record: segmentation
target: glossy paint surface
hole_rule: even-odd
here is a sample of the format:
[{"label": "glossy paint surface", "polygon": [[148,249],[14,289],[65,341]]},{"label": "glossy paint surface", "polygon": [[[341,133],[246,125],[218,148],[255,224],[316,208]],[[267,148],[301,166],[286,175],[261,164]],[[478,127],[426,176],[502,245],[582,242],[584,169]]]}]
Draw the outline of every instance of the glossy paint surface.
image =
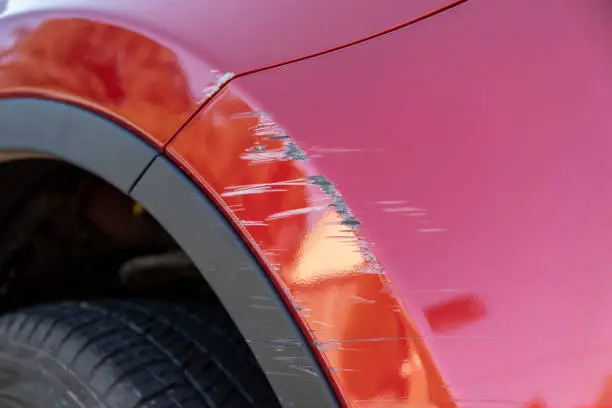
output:
[{"label": "glossy paint surface", "polygon": [[448,0],[392,0],[383,8],[371,2],[345,0],[331,4],[325,0],[289,3],[279,0],[263,3],[240,0],[222,1],[185,1],[169,3],[164,0],[6,0],[0,3],[0,97],[20,95],[45,97],[75,103],[106,114],[125,125],[134,129],[154,145],[161,147],[212,93],[226,80],[234,75],[291,60],[337,47],[404,23],[452,3]]},{"label": "glossy paint surface", "polygon": [[[612,210],[612,116],[611,5],[606,0],[472,0],[449,11],[371,41],[319,57],[237,79],[170,144],[169,152],[209,190],[268,264],[329,368],[332,379],[350,406],[409,406],[410,397],[449,407],[439,370],[458,407],[568,408],[609,405],[612,368],[611,274]],[[280,125],[292,138],[275,140]]]},{"label": "glossy paint surface", "polygon": [[75,103],[106,114],[120,122],[137,130],[154,145],[161,146],[188,118],[216,87],[221,75],[200,59],[177,46],[156,41],[154,34],[146,35],[123,27],[120,20],[79,18],[73,13],[40,13],[0,17],[0,97],[20,96],[37,96]]},{"label": "glossy paint surface", "polygon": [[309,165],[308,159],[283,130],[268,116],[246,100],[230,85],[207,106],[169,146],[169,154],[199,182],[225,210],[268,268],[276,284],[311,339],[338,391],[350,407],[426,406],[451,407],[448,395],[414,326],[397,301],[368,243],[360,234],[359,223],[347,208],[341,195],[330,182]]},{"label": "glossy paint surface", "polygon": [[164,37],[172,38],[221,71],[238,73],[280,63],[314,53],[321,52],[366,37],[416,18],[454,2],[456,0],[386,0],[383,7],[380,3],[364,0],[338,0],[331,2],[327,0],[294,1],[276,0],[256,1],[232,0],[8,0],[7,13],[18,14],[34,10],[85,13],[87,17],[107,16],[112,19],[120,18],[131,26],[152,28]]}]

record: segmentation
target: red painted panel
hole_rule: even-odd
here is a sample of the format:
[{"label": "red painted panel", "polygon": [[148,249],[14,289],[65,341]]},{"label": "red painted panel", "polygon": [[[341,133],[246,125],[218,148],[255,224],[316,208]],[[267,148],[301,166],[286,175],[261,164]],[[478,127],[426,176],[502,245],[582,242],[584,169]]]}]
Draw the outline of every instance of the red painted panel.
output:
[{"label": "red painted panel", "polygon": [[219,85],[219,81],[237,74],[276,64],[345,44],[404,23],[448,4],[452,0],[391,0],[384,8],[367,1],[355,2],[351,0],[332,4],[325,0],[290,3],[280,0],[262,3],[237,0],[218,2],[200,1],[169,3],[165,0],[12,0],[2,4],[0,11],[0,96],[26,95],[57,99],[85,105],[90,109],[100,111],[137,130],[154,145],[162,146]]},{"label": "red painted panel", "polygon": [[[376,256],[418,327],[460,407],[528,406],[529,401],[551,408],[570,408],[596,404],[612,370],[612,270],[612,114],[612,23],[612,4],[607,0],[472,0],[451,10],[372,41],[307,61],[237,79],[233,85],[266,109],[312,160],[308,164],[334,182],[362,226],[362,234],[375,244]],[[478,300],[484,313],[473,314],[467,310],[430,314],[433,306],[466,304],[450,300],[464,297]],[[463,319],[465,323],[452,328],[452,319]]]},{"label": "red painted panel", "polygon": [[455,0],[386,0],[382,3],[370,0],[319,0],[297,1],[275,0],[256,1],[242,0],[202,0],[182,1],[160,0],[9,0],[9,13],[18,13],[33,10],[69,10],[73,12],[84,12],[88,15],[100,15],[111,16],[132,22],[139,26],[155,27],[157,31],[176,40],[204,60],[216,66],[220,71],[238,73],[280,63],[310,54],[327,50],[407,22],[453,2]]},{"label": "red painted panel", "polygon": [[375,257],[370,244],[361,236],[358,222],[346,207],[342,197],[332,184],[312,167],[295,144],[272,120],[243,98],[230,86],[211,102],[169,146],[168,153],[194,177],[229,216],[268,268],[279,289],[294,308],[294,312],[310,337],[340,395],[350,407],[450,407],[454,406],[413,324],[398,302]]},{"label": "red painted panel", "polygon": [[107,114],[119,121],[135,128],[155,145],[161,146],[186,121],[215,85],[218,75],[209,66],[172,44],[158,42],[153,34],[149,37],[121,26],[121,21],[108,22],[91,18],[66,17],[60,14],[40,14],[5,17],[0,23],[0,96],[31,95],[73,102]]}]

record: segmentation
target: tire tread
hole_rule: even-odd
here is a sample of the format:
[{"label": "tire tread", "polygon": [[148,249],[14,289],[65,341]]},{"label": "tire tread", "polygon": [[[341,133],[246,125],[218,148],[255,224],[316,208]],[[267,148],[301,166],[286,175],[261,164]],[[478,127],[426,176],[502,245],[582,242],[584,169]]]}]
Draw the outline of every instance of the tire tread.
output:
[{"label": "tire tread", "polygon": [[270,387],[244,341],[237,335],[230,319],[223,310],[211,309],[211,305],[179,304],[150,300],[108,300],[92,302],[67,302],[32,307],[0,317],[0,329],[10,342],[44,350],[74,375],[81,379],[92,392],[110,408],[132,408],[165,407],[193,408],[278,407]]}]

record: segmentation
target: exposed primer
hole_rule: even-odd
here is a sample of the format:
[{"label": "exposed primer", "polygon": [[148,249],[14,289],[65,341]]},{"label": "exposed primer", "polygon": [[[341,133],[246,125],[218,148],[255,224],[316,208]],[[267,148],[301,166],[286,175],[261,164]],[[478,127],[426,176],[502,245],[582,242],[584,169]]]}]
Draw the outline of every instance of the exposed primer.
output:
[{"label": "exposed primer", "polygon": [[215,75],[216,80],[204,88],[203,93],[203,99],[207,100],[214,95],[228,82],[236,75],[232,72],[222,73],[214,69],[212,73]]},{"label": "exposed primer", "polygon": [[309,179],[313,184],[319,186],[330,198],[332,202],[331,206],[333,206],[342,219],[341,223],[353,229],[361,225],[361,222],[355,218],[349,209],[341,195],[336,189],[334,184],[332,183],[322,175],[317,175],[315,176],[310,176]]},{"label": "exposed primer", "polygon": [[[287,161],[291,160],[304,161],[309,160],[307,156],[290,138],[285,130],[274,122],[268,113],[261,111],[254,111],[233,115],[233,117],[248,118],[254,118],[258,122],[252,127],[253,135],[256,139],[253,146],[249,147],[244,154],[240,155],[242,159],[247,160],[254,164],[265,163],[276,161]],[[280,141],[281,147],[268,148],[266,141]]]},{"label": "exposed primer", "polygon": [[285,158],[288,159],[292,160],[305,161],[309,160],[305,153],[293,142],[289,140],[286,144],[286,149]]}]

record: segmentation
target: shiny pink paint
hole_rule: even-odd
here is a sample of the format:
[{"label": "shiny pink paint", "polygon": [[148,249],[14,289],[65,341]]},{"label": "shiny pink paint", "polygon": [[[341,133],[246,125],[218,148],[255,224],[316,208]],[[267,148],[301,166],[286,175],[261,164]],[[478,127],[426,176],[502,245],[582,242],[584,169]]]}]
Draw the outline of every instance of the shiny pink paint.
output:
[{"label": "shiny pink paint", "polygon": [[[540,400],[552,407],[565,408],[593,404],[612,369],[612,324],[610,320],[612,280],[612,182],[612,51],[610,47],[612,6],[605,0],[488,0],[475,0],[390,34],[341,51],[235,80],[234,85],[257,101],[285,128],[312,159],[312,166],[333,181],[362,225],[363,234],[375,245],[375,253],[418,326],[460,407],[529,406],[529,401]],[[481,300],[481,316],[441,333],[434,332],[424,311],[457,296],[470,296]]]}]

